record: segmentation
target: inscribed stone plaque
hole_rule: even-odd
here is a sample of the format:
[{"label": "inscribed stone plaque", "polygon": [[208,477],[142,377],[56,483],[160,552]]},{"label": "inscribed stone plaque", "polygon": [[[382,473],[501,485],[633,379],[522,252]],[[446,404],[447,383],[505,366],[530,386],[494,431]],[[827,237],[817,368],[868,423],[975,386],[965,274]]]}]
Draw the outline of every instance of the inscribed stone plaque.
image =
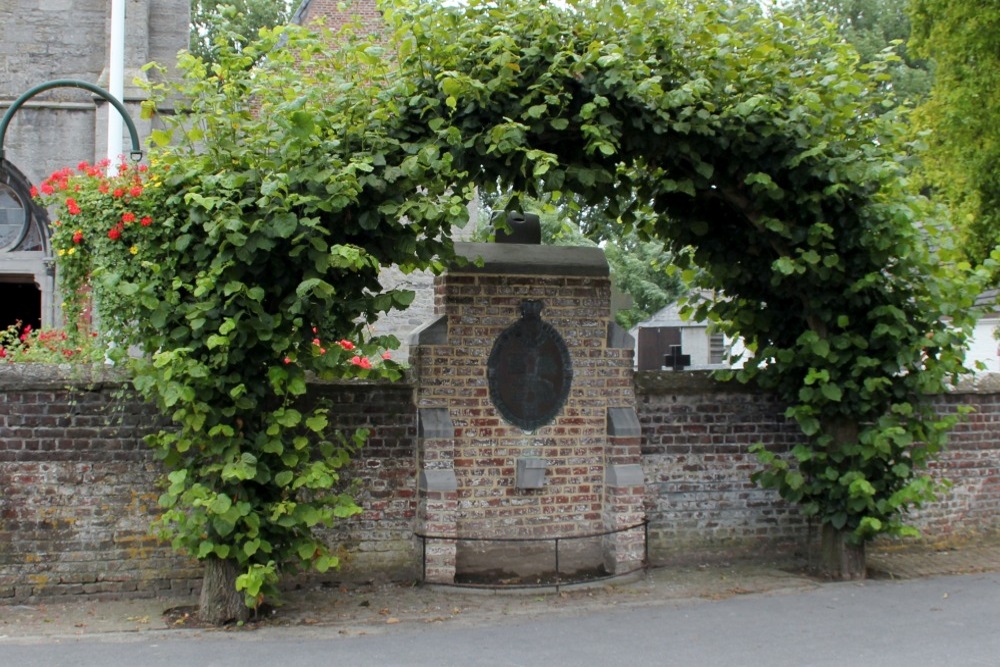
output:
[{"label": "inscribed stone plaque", "polygon": [[491,401],[506,420],[526,431],[532,431],[551,422],[562,408],[568,396],[572,380],[572,368],[569,352],[560,334],[549,324],[541,320],[540,315],[543,305],[541,301],[527,300],[521,303],[522,318],[502,332],[495,341],[487,363],[488,380]]}]

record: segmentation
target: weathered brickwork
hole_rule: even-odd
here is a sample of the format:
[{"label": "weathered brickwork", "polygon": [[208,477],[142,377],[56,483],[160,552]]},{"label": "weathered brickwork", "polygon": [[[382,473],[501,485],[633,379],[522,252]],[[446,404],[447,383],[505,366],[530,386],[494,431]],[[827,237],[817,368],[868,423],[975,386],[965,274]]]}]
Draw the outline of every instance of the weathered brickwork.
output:
[{"label": "weathered brickwork", "polygon": [[144,406],[121,392],[119,384],[67,382],[56,377],[43,378],[17,377],[5,372],[0,421],[0,603],[79,594],[122,597],[170,592],[184,594],[196,589],[199,571],[191,562],[178,557],[149,534],[149,523],[157,503],[158,467],[141,438],[156,421]]},{"label": "weathered brickwork", "polygon": [[[424,470],[453,473],[453,479],[455,504],[422,516],[423,528],[431,535],[505,539],[548,538],[590,535],[620,527],[628,517],[640,522],[641,500],[622,492],[611,498],[605,484],[608,461],[638,463],[638,439],[620,438],[612,444],[608,436],[608,407],[634,406],[630,348],[610,345],[610,284],[605,263],[601,274],[577,266],[537,267],[538,271],[508,272],[496,270],[490,262],[516,261],[529,247],[465,245],[470,257],[489,248],[493,254],[483,267],[454,268],[437,279],[435,291],[438,332],[410,346],[417,379],[417,409],[444,411],[450,430],[420,439],[417,464]],[[498,337],[522,318],[522,303],[528,299],[542,302],[541,320],[552,327],[564,340],[572,368],[572,380],[565,404],[552,421],[529,433],[503,419],[490,393],[487,363]],[[521,559],[496,554],[510,550],[510,544],[458,541],[456,561],[458,572],[502,568],[518,573],[540,567],[524,554],[537,549],[546,569],[551,561],[552,543],[520,544]],[[517,478],[518,460],[542,460],[546,469],[542,488],[518,487]],[[566,562],[602,561],[600,538],[566,545]],[[448,581],[447,567],[432,566]],[[558,266],[561,254],[550,252]]]},{"label": "weathered brickwork", "polygon": [[414,442],[416,429],[413,389],[409,384],[333,385],[318,387],[321,398],[328,403],[332,422],[344,429],[368,428],[369,435],[365,445],[355,456],[352,466],[345,476],[346,482],[357,481],[356,499],[363,513],[336,525],[328,531],[329,542],[340,547],[342,555],[342,569],[330,576],[361,579],[410,577],[416,575],[417,554],[413,533],[417,502]]},{"label": "weathered brickwork", "polygon": [[990,377],[982,387],[968,389],[959,393],[940,399],[941,412],[954,414],[960,405],[971,407],[974,412],[962,419],[950,434],[948,451],[930,467],[940,479],[950,480],[951,485],[938,501],[915,511],[912,517],[913,523],[922,529],[927,536],[937,539],[1000,531],[1000,377]]},{"label": "weathered brickwork", "polygon": [[[650,520],[650,557],[654,564],[804,551],[811,539],[809,522],[770,492],[753,487],[747,478],[758,465],[747,449],[758,441],[786,451],[797,441],[796,429],[782,417],[783,408],[771,398],[737,387],[718,385],[695,373],[640,373],[634,386],[641,436],[610,436],[604,467],[619,465],[615,480],[591,472],[599,455],[583,445],[599,430],[585,403],[595,384],[580,389],[571,424],[557,421],[521,445],[503,440],[520,437],[485,415],[488,409],[471,401],[455,411],[453,432],[484,442],[488,453],[467,456],[457,437],[443,437],[441,428],[421,439],[414,385],[324,385],[317,388],[343,428],[371,427],[371,436],[346,476],[359,481],[362,513],[328,532],[330,542],[344,547],[344,569],[329,578],[420,577],[421,543],[413,533],[448,534],[463,516],[462,536],[498,536],[535,521],[540,534],[614,529],[646,517]],[[104,375],[86,376],[38,365],[0,364],[0,605],[72,596],[119,597],[194,593],[200,584],[200,567],[149,537],[148,526],[155,514],[160,468],[141,439],[158,422],[150,408],[123,393],[120,383]],[[953,484],[943,496],[911,517],[929,539],[960,537],[1000,530],[1000,387],[982,383],[938,400],[942,412],[969,404],[976,410],[952,432],[950,447],[933,469]],[[513,472],[508,460],[529,450],[553,456],[553,487],[519,492],[500,478]],[[642,553],[641,533],[636,531],[581,544],[582,550],[595,547],[599,557],[632,561]],[[428,544],[428,581],[453,577],[462,546],[450,540]],[[434,471],[456,470],[452,489],[434,479]],[[632,476],[628,465],[641,447],[641,470]],[[581,376],[596,382],[605,375],[597,371]],[[463,469],[447,467],[466,457]],[[438,386],[433,377],[423,377],[430,387]]]},{"label": "weathered brickwork", "polygon": [[[1,364],[0,369],[0,553],[0,604],[78,595],[118,597],[192,593],[200,587],[201,568],[149,535],[150,521],[157,515],[158,481],[163,471],[142,439],[160,423],[151,407],[129,395],[118,380],[101,375],[82,377],[37,364]],[[358,578],[416,576],[418,553],[413,540],[413,521],[416,511],[416,481],[413,448],[415,432],[412,386],[393,385],[319,385],[316,394],[330,406],[330,413],[343,429],[370,428],[370,437],[344,478],[357,479],[362,513],[328,531],[327,537],[344,555],[344,568],[330,577]]]},{"label": "weathered brickwork", "polygon": [[715,554],[726,557],[743,554],[804,549],[808,532],[806,522],[794,508],[782,502],[773,492],[761,489],[750,483],[750,474],[759,467],[749,448],[760,441],[776,451],[788,451],[796,442],[797,428],[783,419],[784,408],[769,396],[711,382],[704,373],[638,373],[639,398],[637,408],[643,432],[642,457],[646,487],[646,507],[650,523],[650,549],[654,562],[682,561],[690,558],[705,559]]}]

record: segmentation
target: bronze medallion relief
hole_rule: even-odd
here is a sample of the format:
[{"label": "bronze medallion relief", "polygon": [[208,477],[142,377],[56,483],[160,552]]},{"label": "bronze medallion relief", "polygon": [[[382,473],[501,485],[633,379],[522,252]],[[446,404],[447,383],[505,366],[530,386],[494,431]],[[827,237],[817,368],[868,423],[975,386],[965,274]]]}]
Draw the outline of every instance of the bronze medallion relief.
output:
[{"label": "bronze medallion relief", "polygon": [[572,368],[569,352],[563,339],[553,326],[541,320],[542,301],[526,300],[521,303],[521,319],[506,329],[497,337],[487,362],[488,383],[491,401],[505,420],[526,431],[532,431],[553,421],[562,408],[568,396],[572,381]]}]

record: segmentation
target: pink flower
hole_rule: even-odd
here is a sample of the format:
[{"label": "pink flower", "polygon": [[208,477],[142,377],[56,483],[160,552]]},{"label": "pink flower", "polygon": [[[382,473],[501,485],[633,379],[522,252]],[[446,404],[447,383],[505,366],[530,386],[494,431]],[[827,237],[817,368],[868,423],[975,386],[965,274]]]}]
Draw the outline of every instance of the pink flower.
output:
[{"label": "pink flower", "polygon": [[312,342],[312,344],[318,347],[321,346],[321,342],[319,338],[314,338]]},{"label": "pink flower", "polygon": [[344,350],[349,351],[353,350],[356,347],[351,342],[345,339],[341,339],[338,343]]},{"label": "pink flower", "polygon": [[381,358],[384,360],[390,360],[391,358],[391,353],[388,351],[386,351],[382,353]]},{"label": "pink flower", "polygon": [[364,369],[368,369],[372,368],[370,361],[366,357],[354,356],[351,360],[352,364]]},{"label": "pink flower", "polygon": [[291,358],[286,356],[283,360],[284,364],[286,364],[287,365],[292,363],[292,359]]}]

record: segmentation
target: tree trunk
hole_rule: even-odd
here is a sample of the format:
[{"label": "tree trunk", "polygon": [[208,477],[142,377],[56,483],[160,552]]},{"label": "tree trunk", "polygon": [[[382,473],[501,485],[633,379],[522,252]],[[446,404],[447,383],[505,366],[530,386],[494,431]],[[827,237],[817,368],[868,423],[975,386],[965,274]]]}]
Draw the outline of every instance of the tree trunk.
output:
[{"label": "tree trunk", "polygon": [[[820,561],[820,571],[823,576],[836,580],[848,581],[864,579],[866,574],[865,544],[855,546],[848,543],[850,531],[834,528],[831,524],[823,523],[821,530]],[[824,430],[832,439],[830,446],[831,451],[842,451],[857,443],[860,430],[856,422],[840,418],[823,422]]]},{"label": "tree trunk", "polygon": [[205,568],[199,603],[199,618],[204,622],[219,625],[235,622],[246,622],[249,618],[250,609],[245,605],[243,593],[236,590],[236,580],[239,572],[235,561],[211,557],[204,560]]},{"label": "tree trunk", "polygon": [[866,561],[864,544],[858,545],[851,545],[846,541],[851,531],[839,530],[828,524],[823,524],[821,533],[820,562],[821,573],[825,576],[835,580],[847,581],[864,579],[866,575]]}]

